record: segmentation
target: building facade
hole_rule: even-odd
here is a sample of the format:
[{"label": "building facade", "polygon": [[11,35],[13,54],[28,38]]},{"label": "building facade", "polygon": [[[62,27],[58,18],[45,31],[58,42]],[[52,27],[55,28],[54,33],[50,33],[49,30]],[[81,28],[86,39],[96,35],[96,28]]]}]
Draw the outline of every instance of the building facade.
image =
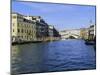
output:
[{"label": "building facade", "polygon": [[57,30],[55,29],[57,28],[53,28],[53,36],[56,37],[61,37],[61,36]]},{"label": "building facade", "polygon": [[87,40],[89,37],[89,28],[81,28],[80,31],[80,37],[83,39]]},{"label": "building facade", "polygon": [[34,22],[31,20],[26,19],[23,15],[16,13],[12,13],[12,41],[32,41],[36,40],[36,27],[35,22]]},{"label": "building facade", "polygon": [[95,29],[95,25],[91,25],[89,28],[89,40],[94,40],[95,36],[96,36]]},{"label": "building facade", "polygon": [[45,41],[48,37],[49,36],[48,31],[48,25],[41,17],[37,18],[40,19],[40,20],[36,22],[37,26],[36,30],[37,28],[37,36],[38,40],[44,40]]},{"label": "building facade", "polygon": [[51,40],[48,38],[53,37],[53,38],[56,37],[60,37],[59,33],[51,24],[50,26],[43,20],[41,16],[28,16],[22,15],[18,13],[12,13],[12,42],[22,42],[37,41],[44,41]]},{"label": "building facade", "polygon": [[48,34],[49,34],[48,38],[51,40],[57,40],[61,39],[61,35],[59,33],[53,25],[49,25],[48,28]]},{"label": "building facade", "polygon": [[91,25],[90,27],[86,28],[81,28],[80,35],[82,39],[89,40],[94,40],[95,36],[96,36],[95,29],[95,25]]},{"label": "building facade", "polygon": [[55,28],[51,25],[49,25],[48,28],[48,32],[49,36],[48,39],[53,40],[54,34],[53,29]]},{"label": "building facade", "polygon": [[48,24],[39,16],[26,16],[26,18],[33,21],[34,23],[35,21],[36,31],[36,39],[40,41],[45,40],[48,36]]}]

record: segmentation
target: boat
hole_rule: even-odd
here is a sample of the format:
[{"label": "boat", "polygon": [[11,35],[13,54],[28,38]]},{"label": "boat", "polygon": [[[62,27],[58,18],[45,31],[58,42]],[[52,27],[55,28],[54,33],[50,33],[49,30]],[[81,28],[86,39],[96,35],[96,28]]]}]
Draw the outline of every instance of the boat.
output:
[{"label": "boat", "polygon": [[96,43],[93,41],[85,41],[85,44],[88,45],[94,45]]}]

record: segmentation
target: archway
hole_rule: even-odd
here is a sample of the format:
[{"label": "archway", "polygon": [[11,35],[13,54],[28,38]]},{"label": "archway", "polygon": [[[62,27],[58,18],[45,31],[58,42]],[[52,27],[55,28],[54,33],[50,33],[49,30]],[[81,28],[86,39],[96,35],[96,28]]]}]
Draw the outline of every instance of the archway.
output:
[{"label": "archway", "polygon": [[67,37],[70,39],[76,39],[76,37],[72,36]]}]

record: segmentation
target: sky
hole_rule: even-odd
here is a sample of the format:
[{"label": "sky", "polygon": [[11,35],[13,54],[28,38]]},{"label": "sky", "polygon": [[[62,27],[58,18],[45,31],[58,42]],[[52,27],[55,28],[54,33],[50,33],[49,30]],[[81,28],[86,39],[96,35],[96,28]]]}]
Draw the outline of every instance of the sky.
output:
[{"label": "sky", "polygon": [[24,15],[40,16],[45,20],[45,22],[49,24],[49,25],[53,25],[57,30],[62,31],[60,30],[73,29],[86,28],[90,26],[90,22],[92,22],[92,24],[95,24],[95,20],[96,16],[95,17],[96,10],[95,12],[96,8],[95,6],[83,5],[79,5],[65,4],[45,3],[34,2],[16,1],[12,1],[12,12],[16,12],[21,14]]}]

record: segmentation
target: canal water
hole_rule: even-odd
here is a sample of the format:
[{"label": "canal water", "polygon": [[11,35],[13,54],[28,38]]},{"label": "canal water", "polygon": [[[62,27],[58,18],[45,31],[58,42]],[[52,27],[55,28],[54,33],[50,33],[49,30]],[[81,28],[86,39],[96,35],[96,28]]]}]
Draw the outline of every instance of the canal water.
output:
[{"label": "canal water", "polygon": [[85,45],[83,40],[69,39],[67,40],[63,40],[50,42],[36,43],[26,44],[20,45],[16,45],[12,46],[11,67],[12,74],[13,73],[17,74],[20,73],[29,73],[46,72],[63,71],[81,70],[95,69],[96,67],[96,57],[94,47],[90,45]]}]

